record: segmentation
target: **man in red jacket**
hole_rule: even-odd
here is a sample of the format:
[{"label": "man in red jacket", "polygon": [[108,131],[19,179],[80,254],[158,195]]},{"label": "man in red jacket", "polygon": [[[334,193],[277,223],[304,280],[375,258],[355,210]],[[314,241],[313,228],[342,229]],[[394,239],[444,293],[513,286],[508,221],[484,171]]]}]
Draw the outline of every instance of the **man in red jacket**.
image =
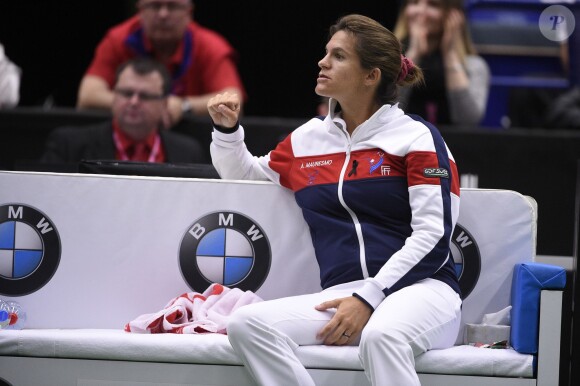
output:
[{"label": "man in red jacket", "polygon": [[111,108],[113,93],[112,89],[115,78],[115,72],[119,65],[136,56],[149,56],[166,65],[172,77],[172,94],[169,99],[168,112],[165,118],[165,126],[170,127],[188,113],[199,115],[207,115],[207,101],[219,92],[230,91],[245,96],[245,90],[237,69],[235,51],[221,35],[198,24],[192,19],[193,7],[192,0],[137,0],[138,13],[134,16],[109,30],[96,48],[93,60],[80,83],[77,104],[77,108]]}]

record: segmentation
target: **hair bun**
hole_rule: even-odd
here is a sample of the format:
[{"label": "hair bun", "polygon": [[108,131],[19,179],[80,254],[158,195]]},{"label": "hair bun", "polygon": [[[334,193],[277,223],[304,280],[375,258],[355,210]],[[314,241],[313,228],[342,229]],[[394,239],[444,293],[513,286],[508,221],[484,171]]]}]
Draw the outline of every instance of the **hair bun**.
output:
[{"label": "hair bun", "polygon": [[414,69],[415,65],[412,60],[401,54],[401,67],[397,81],[399,82],[405,80],[408,74]]}]

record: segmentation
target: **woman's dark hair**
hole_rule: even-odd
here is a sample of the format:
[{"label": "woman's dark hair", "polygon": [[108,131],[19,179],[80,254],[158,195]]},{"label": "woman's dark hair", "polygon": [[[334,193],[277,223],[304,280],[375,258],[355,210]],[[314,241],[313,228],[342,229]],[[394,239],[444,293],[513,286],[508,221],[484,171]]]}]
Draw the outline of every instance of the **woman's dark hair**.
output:
[{"label": "woman's dark hair", "polygon": [[129,60],[121,64],[116,71],[115,83],[117,82],[120,75],[127,67],[131,67],[138,75],[147,75],[154,72],[159,73],[162,79],[162,91],[164,96],[171,94],[172,84],[171,77],[165,65],[151,58],[143,56],[139,56]]},{"label": "woman's dark hair", "polygon": [[406,74],[400,77],[402,65],[401,46],[399,41],[393,33],[376,21],[364,15],[352,14],[343,17],[330,27],[329,36],[332,37],[337,31],[344,31],[352,35],[355,39],[355,48],[362,67],[369,70],[377,67],[381,72],[381,81],[377,91],[377,102],[381,104],[394,104],[398,98],[398,90],[397,85],[404,86],[423,83],[423,75],[421,69],[414,65],[407,68]]}]

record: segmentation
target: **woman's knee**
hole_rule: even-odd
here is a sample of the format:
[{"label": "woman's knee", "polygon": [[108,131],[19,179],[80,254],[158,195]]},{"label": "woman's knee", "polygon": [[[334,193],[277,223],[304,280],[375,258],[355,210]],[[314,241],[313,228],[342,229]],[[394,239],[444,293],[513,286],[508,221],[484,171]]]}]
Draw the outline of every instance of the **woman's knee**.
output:
[{"label": "woman's knee", "polygon": [[409,345],[403,334],[395,330],[364,329],[362,333],[359,346],[362,351],[374,351],[378,349],[379,351],[399,350],[404,347]]}]

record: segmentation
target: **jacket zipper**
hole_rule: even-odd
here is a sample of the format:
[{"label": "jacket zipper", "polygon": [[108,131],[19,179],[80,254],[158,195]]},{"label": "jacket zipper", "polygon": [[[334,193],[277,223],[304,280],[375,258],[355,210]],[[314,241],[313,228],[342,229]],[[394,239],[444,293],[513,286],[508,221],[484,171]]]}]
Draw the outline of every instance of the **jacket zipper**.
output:
[{"label": "jacket zipper", "polygon": [[[348,142],[345,159],[339,178],[338,191],[338,197],[341,204],[350,215],[355,227],[355,230],[359,244],[359,258],[362,274],[365,279],[369,277],[366,261],[366,257],[365,248],[361,225],[356,214],[346,203],[343,196],[343,183],[347,168],[350,161],[351,148],[352,144],[349,136],[345,131],[345,135]],[[358,165],[358,161],[353,160],[353,169],[349,172],[349,177],[352,173],[356,174],[356,168]]]}]

